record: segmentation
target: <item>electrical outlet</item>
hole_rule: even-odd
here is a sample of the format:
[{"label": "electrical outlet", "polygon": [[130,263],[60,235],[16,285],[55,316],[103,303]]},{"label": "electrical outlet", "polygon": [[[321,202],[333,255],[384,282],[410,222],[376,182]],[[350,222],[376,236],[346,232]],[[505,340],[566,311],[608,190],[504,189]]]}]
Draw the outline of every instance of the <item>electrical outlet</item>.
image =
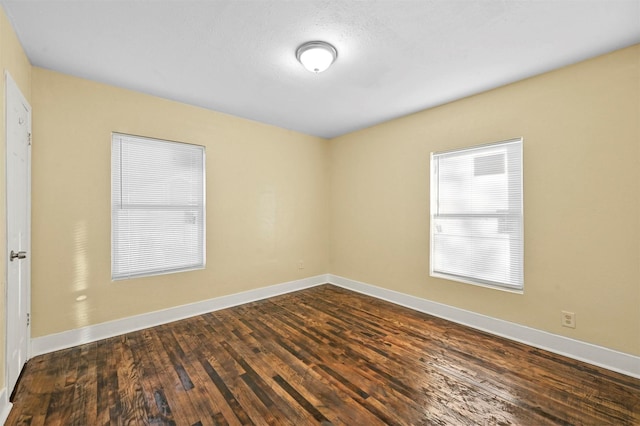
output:
[{"label": "electrical outlet", "polygon": [[304,269],[304,262],[303,260],[299,260],[298,265],[298,269]]},{"label": "electrical outlet", "polygon": [[561,311],[562,315],[562,319],[561,322],[562,326],[572,328],[576,328],[576,326],[575,313],[566,311]]}]

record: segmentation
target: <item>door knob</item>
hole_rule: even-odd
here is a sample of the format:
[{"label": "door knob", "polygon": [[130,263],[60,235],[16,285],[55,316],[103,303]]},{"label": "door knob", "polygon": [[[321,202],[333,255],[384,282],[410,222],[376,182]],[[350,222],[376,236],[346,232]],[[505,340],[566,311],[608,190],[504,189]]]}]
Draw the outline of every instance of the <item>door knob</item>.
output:
[{"label": "door knob", "polygon": [[12,250],[11,249],[10,256],[10,261],[12,261],[15,259],[25,259],[26,257],[26,251],[21,251],[15,252]]}]

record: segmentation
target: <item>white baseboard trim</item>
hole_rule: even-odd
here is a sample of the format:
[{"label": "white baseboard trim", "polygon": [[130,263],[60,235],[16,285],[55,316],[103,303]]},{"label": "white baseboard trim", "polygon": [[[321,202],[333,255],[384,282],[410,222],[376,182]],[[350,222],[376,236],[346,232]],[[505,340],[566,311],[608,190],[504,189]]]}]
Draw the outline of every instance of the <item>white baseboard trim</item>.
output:
[{"label": "white baseboard trim", "polygon": [[191,317],[218,310],[243,304],[327,283],[328,275],[320,275],[288,282],[197,302],[107,322],[53,334],[31,339],[31,357],[35,356],[127,333]]},{"label": "white baseboard trim", "polygon": [[403,306],[441,318],[545,350],[640,379],[640,357],[543,331],[435,302],[365,283],[330,274],[327,279],[329,283]]},{"label": "white baseboard trim", "polygon": [[[331,274],[326,274],[279,284],[171,308],[31,339],[31,356],[35,356],[179,320],[198,315],[328,283],[384,300],[422,312],[529,345],[640,379],[640,357],[502,320],[365,283]],[[0,393],[0,421],[3,414],[8,415],[11,405],[5,390]]]},{"label": "white baseboard trim", "polygon": [[0,425],[4,425],[9,415],[12,405],[9,401],[9,397],[6,386],[0,392]]}]

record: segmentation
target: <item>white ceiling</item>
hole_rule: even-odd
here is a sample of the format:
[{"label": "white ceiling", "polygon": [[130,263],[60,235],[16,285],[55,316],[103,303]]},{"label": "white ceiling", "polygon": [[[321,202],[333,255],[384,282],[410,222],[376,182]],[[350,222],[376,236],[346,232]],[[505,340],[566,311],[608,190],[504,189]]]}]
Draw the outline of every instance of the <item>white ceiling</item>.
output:
[{"label": "white ceiling", "polygon": [[[32,64],[42,67],[306,133],[329,138],[470,95],[640,42],[640,0],[307,0],[236,0],[80,1],[58,0],[38,1],[0,0]],[[295,59],[295,50],[302,42],[321,39],[337,47],[339,58],[328,71],[316,75],[305,70]]]}]

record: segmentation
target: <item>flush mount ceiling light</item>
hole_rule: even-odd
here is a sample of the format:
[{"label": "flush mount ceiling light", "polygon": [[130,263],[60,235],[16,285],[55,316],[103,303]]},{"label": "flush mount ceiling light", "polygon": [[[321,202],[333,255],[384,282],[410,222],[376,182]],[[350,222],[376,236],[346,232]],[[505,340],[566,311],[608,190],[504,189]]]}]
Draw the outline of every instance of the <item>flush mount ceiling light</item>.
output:
[{"label": "flush mount ceiling light", "polygon": [[301,64],[308,70],[315,73],[319,73],[325,71],[334,62],[337,57],[337,50],[331,44],[321,41],[312,41],[303,44],[296,50],[296,57]]}]

